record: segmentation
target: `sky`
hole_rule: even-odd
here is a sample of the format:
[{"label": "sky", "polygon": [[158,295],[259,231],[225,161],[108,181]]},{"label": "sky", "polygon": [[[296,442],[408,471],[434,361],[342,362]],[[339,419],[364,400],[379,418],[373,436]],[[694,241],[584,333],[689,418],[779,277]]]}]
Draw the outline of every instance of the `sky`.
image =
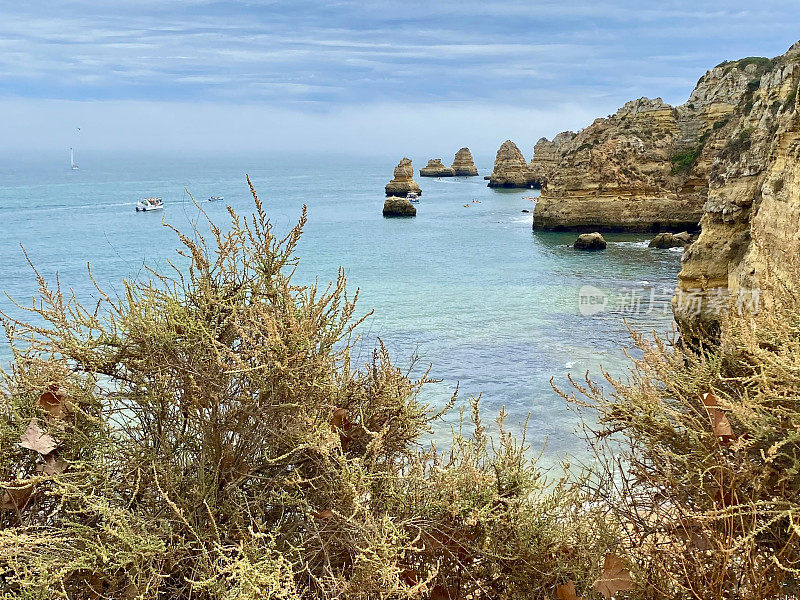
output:
[{"label": "sky", "polygon": [[648,96],[682,104],[701,74],[725,59],[779,55],[800,38],[800,4],[798,0],[590,1],[485,0],[367,1],[60,0],[0,1],[0,152],[49,151],[79,144],[83,151],[143,150],[184,151],[212,146],[222,151],[338,152],[344,154],[449,154],[466,144],[478,155],[492,155],[503,139],[515,139],[528,157],[537,138],[585,126],[633,98]]}]

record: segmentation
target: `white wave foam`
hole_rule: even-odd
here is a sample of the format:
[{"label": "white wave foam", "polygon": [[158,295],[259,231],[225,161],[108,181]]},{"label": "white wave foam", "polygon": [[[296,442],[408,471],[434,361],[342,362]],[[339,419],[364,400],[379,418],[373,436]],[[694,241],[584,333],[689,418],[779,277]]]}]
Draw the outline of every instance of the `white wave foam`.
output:
[{"label": "white wave foam", "polygon": [[648,248],[650,242],[648,239],[643,241],[625,241],[609,242],[609,245],[613,245],[626,247],[631,248]]}]

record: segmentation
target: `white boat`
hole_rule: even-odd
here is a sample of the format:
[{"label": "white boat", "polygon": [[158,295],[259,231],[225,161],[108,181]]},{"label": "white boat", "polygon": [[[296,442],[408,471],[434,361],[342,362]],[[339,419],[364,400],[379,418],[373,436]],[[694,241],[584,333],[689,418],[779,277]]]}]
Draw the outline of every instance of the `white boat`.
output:
[{"label": "white boat", "polygon": [[413,192],[409,192],[407,195],[407,200],[408,200],[412,203],[419,203],[419,198],[418,194]]},{"label": "white boat", "polygon": [[220,201],[224,200],[224,197],[220,196],[211,196],[208,200],[208,201],[213,202]]},{"label": "white boat", "polygon": [[164,208],[163,200],[159,197],[152,197],[150,198],[144,198],[137,201],[136,208],[136,212],[144,212],[151,211],[160,210]]},{"label": "white boat", "polygon": [[78,170],[79,168],[74,159],[74,152],[73,148],[70,148],[70,161],[71,169],[74,170]]}]

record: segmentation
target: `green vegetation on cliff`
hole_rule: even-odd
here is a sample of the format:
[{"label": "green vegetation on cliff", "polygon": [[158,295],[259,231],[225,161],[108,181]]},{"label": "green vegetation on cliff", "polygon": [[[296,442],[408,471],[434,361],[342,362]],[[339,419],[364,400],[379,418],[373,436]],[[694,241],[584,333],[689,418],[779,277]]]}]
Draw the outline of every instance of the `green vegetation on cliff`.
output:
[{"label": "green vegetation on cliff", "polygon": [[672,164],[671,172],[674,174],[681,173],[688,173],[694,165],[702,152],[702,146],[700,145],[685,151],[680,152],[672,156],[670,160]]}]

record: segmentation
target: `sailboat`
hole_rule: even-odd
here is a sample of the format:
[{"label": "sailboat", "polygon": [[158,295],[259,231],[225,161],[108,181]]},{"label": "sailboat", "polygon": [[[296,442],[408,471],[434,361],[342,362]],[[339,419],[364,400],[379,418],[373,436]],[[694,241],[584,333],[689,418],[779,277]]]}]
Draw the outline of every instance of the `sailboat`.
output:
[{"label": "sailboat", "polygon": [[70,148],[70,157],[71,169],[74,170],[78,170],[79,168],[74,159],[74,152],[73,148]]}]

